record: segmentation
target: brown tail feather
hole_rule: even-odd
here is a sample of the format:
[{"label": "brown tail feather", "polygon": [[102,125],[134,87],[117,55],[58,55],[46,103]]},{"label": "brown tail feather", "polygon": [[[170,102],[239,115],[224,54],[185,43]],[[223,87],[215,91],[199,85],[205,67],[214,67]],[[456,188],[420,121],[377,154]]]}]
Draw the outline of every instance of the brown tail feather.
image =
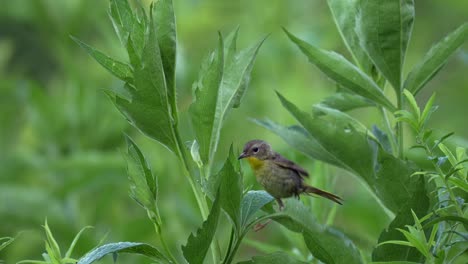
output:
[{"label": "brown tail feather", "polygon": [[323,197],[342,205],[342,198],[333,194],[308,185],[306,185],[304,191],[304,193],[311,194],[315,194]]}]

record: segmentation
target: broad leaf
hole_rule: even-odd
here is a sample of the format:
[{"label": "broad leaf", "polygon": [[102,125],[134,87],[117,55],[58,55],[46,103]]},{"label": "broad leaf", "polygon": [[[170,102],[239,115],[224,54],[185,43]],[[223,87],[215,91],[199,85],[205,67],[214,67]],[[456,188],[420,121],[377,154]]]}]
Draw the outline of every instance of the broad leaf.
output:
[{"label": "broad leaf", "polygon": [[118,96],[115,97],[115,102],[118,108],[131,124],[150,137],[158,141],[174,152],[177,148],[174,131],[174,121],[172,116],[168,99],[168,94],[158,41],[152,16],[151,15],[145,38],[146,40],[141,55],[129,39],[127,46],[131,63],[134,70],[134,86],[129,89],[131,96],[131,102]]},{"label": "broad leaf", "polygon": [[367,73],[370,74],[373,65],[369,58],[367,54],[362,48],[360,44],[359,37],[355,32],[356,22],[356,16],[358,8],[359,1],[353,0],[328,0],[327,2],[332,14],[332,16],[343,40],[348,50],[351,54],[353,58],[357,65],[359,65],[362,70]]},{"label": "broad leaf", "polygon": [[236,46],[237,30],[228,36],[224,46],[221,40],[217,50],[216,60],[212,58],[202,68],[199,80],[195,86],[195,95],[196,99],[190,107],[190,112],[192,121],[200,148],[200,155],[204,164],[213,160],[217,147],[223,122],[231,109],[239,106],[241,98],[245,92],[250,80],[250,75],[256,55],[264,40],[262,40],[248,49],[236,53]]},{"label": "broad leaf", "polygon": [[347,111],[359,108],[375,106],[375,104],[370,100],[363,97],[359,95],[350,93],[342,92],[337,92],[321,101],[320,104],[324,105],[327,107],[336,109],[344,112]]},{"label": "broad leaf", "polygon": [[338,160],[330,153],[312,136],[302,127],[297,125],[288,127],[278,124],[270,120],[254,120],[254,122],[277,134],[290,145],[294,147],[294,148],[311,157],[339,167],[346,168],[345,164]]},{"label": "broad leaf", "polygon": [[271,218],[292,231],[302,233],[306,244],[311,253],[317,258],[326,263],[344,264],[361,263],[361,257],[358,250],[350,239],[337,230],[319,225],[311,212],[299,201],[295,199],[289,199],[285,201],[285,211],[271,215]]},{"label": "broad leaf", "polygon": [[130,196],[143,207],[148,210],[157,214],[157,207],[156,205],[158,192],[157,187],[157,180],[154,176],[143,154],[135,143],[130,137],[126,136],[127,148],[126,160],[127,162],[127,172],[130,183]]},{"label": "broad leaf", "polygon": [[115,30],[120,41],[123,46],[126,46],[127,41],[131,31],[134,24],[135,17],[127,0],[111,0],[110,3],[110,14],[109,14]]},{"label": "broad leaf", "polygon": [[404,84],[405,88],[415,95],[422,89],[427,82],[431,80],[438,71],[444,66],[448,59],[461,45],[467,41],[468,37],[468,23],[465,23],[447,36],[442,40],[431,48],[419,64],[417,64],[409,74]]},{"label": "broad leaf", "polygon": [[222,209],[226,212],[237,231],[240,231],[240,223],[241,217],[240,209],[243,190],[242,176],[236,168],[238,168],[238,164],[233,164],[233,162],[239,163],[233,152],[232,145],[229,152],[229,155],[220,171],[216,174],[212,174],[208,179],[205,191],[209,197],[213,199],[218,189],[220,193],[220,197],[219,197]]},{"label": "broad leaf", "polygon": [[170,261],[156,248],[150,245],[144,243],[126,242],[119,242],[117,243],[112,243],[101,246],[87,253],[84,257],[80,258],[77,264],[89,264],[99,260],[106,255],[110,254],[125,253],[138,254],[146,256],[160,263],[170,263]]},{"label": "broad leaf", "polygon": [[341,55],[334,52],[326,51],[313,46],[298,38],[297,38],[286,30],[285,31],[288,36],[301,50],[308,58],[310,62],[317,66],[325,74],[340,85],[359,95],[387,108],[392,112],[396,110],[392,103],[387,99],[377,84],[367,75],[354,65],[347,60]]},{"label": "broad leaf", "polygon": [[367,52],[372,61],[380,71],[392,85],[398,95],[402,89],[402,81],[401,79],[406,51],[411,34],[414,20],[414,5],[413,0],[362,0],[360,3],[359,15],[357,25],[357,32],[361,40],[361,44]]},{"label": "broad leaf", "polygon": [[199,152],[201,159],[204,164],[207,164],[210,153],[210,149],[212,145],[211,141],[214,140],[212,134],[217,113],[216,111],[220,85],[222,80],[224,63],[223,44],[223,40],[220,34],[217,49],[212,53],[203,61],[199,75],[199,79],[195,85],[194,83],[195,93],[195,100],[190,107],[190,115],[199,147]]},{"label": "broad leaf", "polygon": [[130,66],[126,64],[113,59],[103,53],[88,45],[84,43],[78,39],[72,36],[71,38],[84,49],[85,49],[87,53],[91,56],[100,64],[116,77],[126,82],[133,83],[133,74],[132,70]]},{"label": "broad leaf", "polygon": [[248,261],[244,261],[237,263],[240,264],[287,264],[306,264],[306,262],[300,261],[295,259],[286,253],[284,252],[275,252],[267,255],[257,256],[252,257],[252,259]]},{"label": "broad leaf", "polygon": [[241,216],[240,225],[243,227],[247,225],[256,212],[260,210],[264,206],[274,200],[272,196],[265,191],[250,191],[242,198],[241,209]]},{"label": "broad leaf", "polygon": [[220,207],[219,192],[216,197],[208,217],[203,223],[202,227],[198,229],[196,235],[192,233],[189,237],[185,246],[182,246],[182,251],[185,258],[190,264],[202,264],[207,253],[214,236],[217,228],[220,211]]},{"label": "broad leaf", "polygon": [[[429,207],[429,200],[423,178],[421,177],[417,182],[416,186],[418,186],[411,198],[409,199],[399,211],[387,229],[382,232],[379,238],[379,243],[391,240],[401,240],[406,241],[405,236],[395,228],[403,229],[407,225],[413,226],[414,220],[411,210],[412,210],[420,217],[421,217],[427,214]],[[413,261],[421,263],[424,259],[417,249],[410,247],[391,244],[384,244],[374,249],[372,256],[372,261]]]},{"label": "broad leaf", "polygon": [[160,0],[155,3],[155,18],[157,35],[165,77],[167,88],[167,93],[171,108],[173,119],[177,121],[176,87],[175,82],[176,56],[177,41],[175,19],[172,0]]},{"label": "broad leaf", "polygon": [[338,161],[341,167],[351,172],[365,181],[374,194],[391,210],[396,212],[412,195],[412,186],[410,183],[410,176],[413,171],[407,162],[398,159],[384,151],[382,147],[372,133],[359,122],[343,112],[317,105],[314,109],[314,115],[301,111],[293,104],[280,95],[278,95],[284,107],[291,113],[316,141],[319,145]]},{"label": "broad leaf", "polygon": [[[151,5],[149,20],[142,6],[137,5],[140,9],[139,16],[132,10],[127,0],[111,0],[110,5],[110,16],[117,34],[121,42],[127,49],[130,65],[113,60],[100,52],[76,39],[74,40],[102,65],[118,77],[126,82],[122,89],[113,89],[108,93],[118,109],[132,125],[148,136],[158,141],[175,153],[179,147],[176,142],[175,130],[177,122],[177,109],[175,99],[174,81],[175,53],[176,46],[175,37],[174,18],[171,0],[159,0],[156,5],[156,25],[153,17],[154,5]],[[156,35],[161,30],[162,36]],[[169,87],[166,82],[167,78],[169,82]]]}]

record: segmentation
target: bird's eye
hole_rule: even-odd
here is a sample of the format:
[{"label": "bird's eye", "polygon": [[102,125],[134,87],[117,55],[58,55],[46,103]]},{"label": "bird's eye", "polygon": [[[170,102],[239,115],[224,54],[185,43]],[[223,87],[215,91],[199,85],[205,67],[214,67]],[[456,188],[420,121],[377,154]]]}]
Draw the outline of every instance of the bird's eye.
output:
[{"label": "bird's eye", "polygon": [[257,153],[259,149],[257,148],[259,147],[255,147],[252,149],[254,153]]}]

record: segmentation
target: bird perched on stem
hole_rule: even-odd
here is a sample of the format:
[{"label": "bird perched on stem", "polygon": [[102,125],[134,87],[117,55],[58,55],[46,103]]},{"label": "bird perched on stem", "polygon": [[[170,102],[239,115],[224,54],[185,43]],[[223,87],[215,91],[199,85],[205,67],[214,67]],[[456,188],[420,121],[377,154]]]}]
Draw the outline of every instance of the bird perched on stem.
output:
[{"label": "bird perched on stem", "polygon": [[268,143],[262,140],[251,140],[245,144],[243,151],[238,159],[246,158],[249,162],[259,183],[264,187],[266,191],[276,199],[280,210],[284,210],[284,205],[281,199],[294,196],[298,198],[300,194],[315,194],[321,196],[342,205],[342,199],[335,195],[311,186],[304,182],[304,177],[310,176],[305,170],[293,162],[285,158],[278,153],[274,151]]}]

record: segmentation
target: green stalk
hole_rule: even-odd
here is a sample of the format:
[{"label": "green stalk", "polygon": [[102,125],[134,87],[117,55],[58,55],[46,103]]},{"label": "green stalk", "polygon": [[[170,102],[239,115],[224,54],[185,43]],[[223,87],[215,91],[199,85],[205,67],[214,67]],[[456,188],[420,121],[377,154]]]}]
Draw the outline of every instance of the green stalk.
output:
[{"label": "green stalk", "polygon": [[233,227],[231,231],[229,243],[226,251],[226,254],[222,263],[224,264],[226,263],[228,258],[229,258],[232,248],[232,244],[234,239],[234,230]]},{"label": "green stalk", "polygon": [[174,264],[178,263],[177,262],[171,251],[167,245],[165,241],[163,234],[162,236],[162,231],[159,225],[154,222],[156,221],[152,221],[153,223],[153,225],[161,243],[164,249],[164,250],[170,259]]},{"label": "green stalk", "polygon": [[[202,216],[203,220],[207,219],[209,212],[208,206],[200,189],[196,186],[191,173],[191,169],[187,157],[186,153],[182,146],[183,144],[177,129],[175,129],[175,135],[177,147],[178,154],[180,159],[184,166],[184,173],[191,187],[194,194],[200,211]],[[220,254],[220,250],[218,246],[218,241],[216,237],[214,237],[213,242],[210,246],[212,253],[213,263],[218,263]]]}]

